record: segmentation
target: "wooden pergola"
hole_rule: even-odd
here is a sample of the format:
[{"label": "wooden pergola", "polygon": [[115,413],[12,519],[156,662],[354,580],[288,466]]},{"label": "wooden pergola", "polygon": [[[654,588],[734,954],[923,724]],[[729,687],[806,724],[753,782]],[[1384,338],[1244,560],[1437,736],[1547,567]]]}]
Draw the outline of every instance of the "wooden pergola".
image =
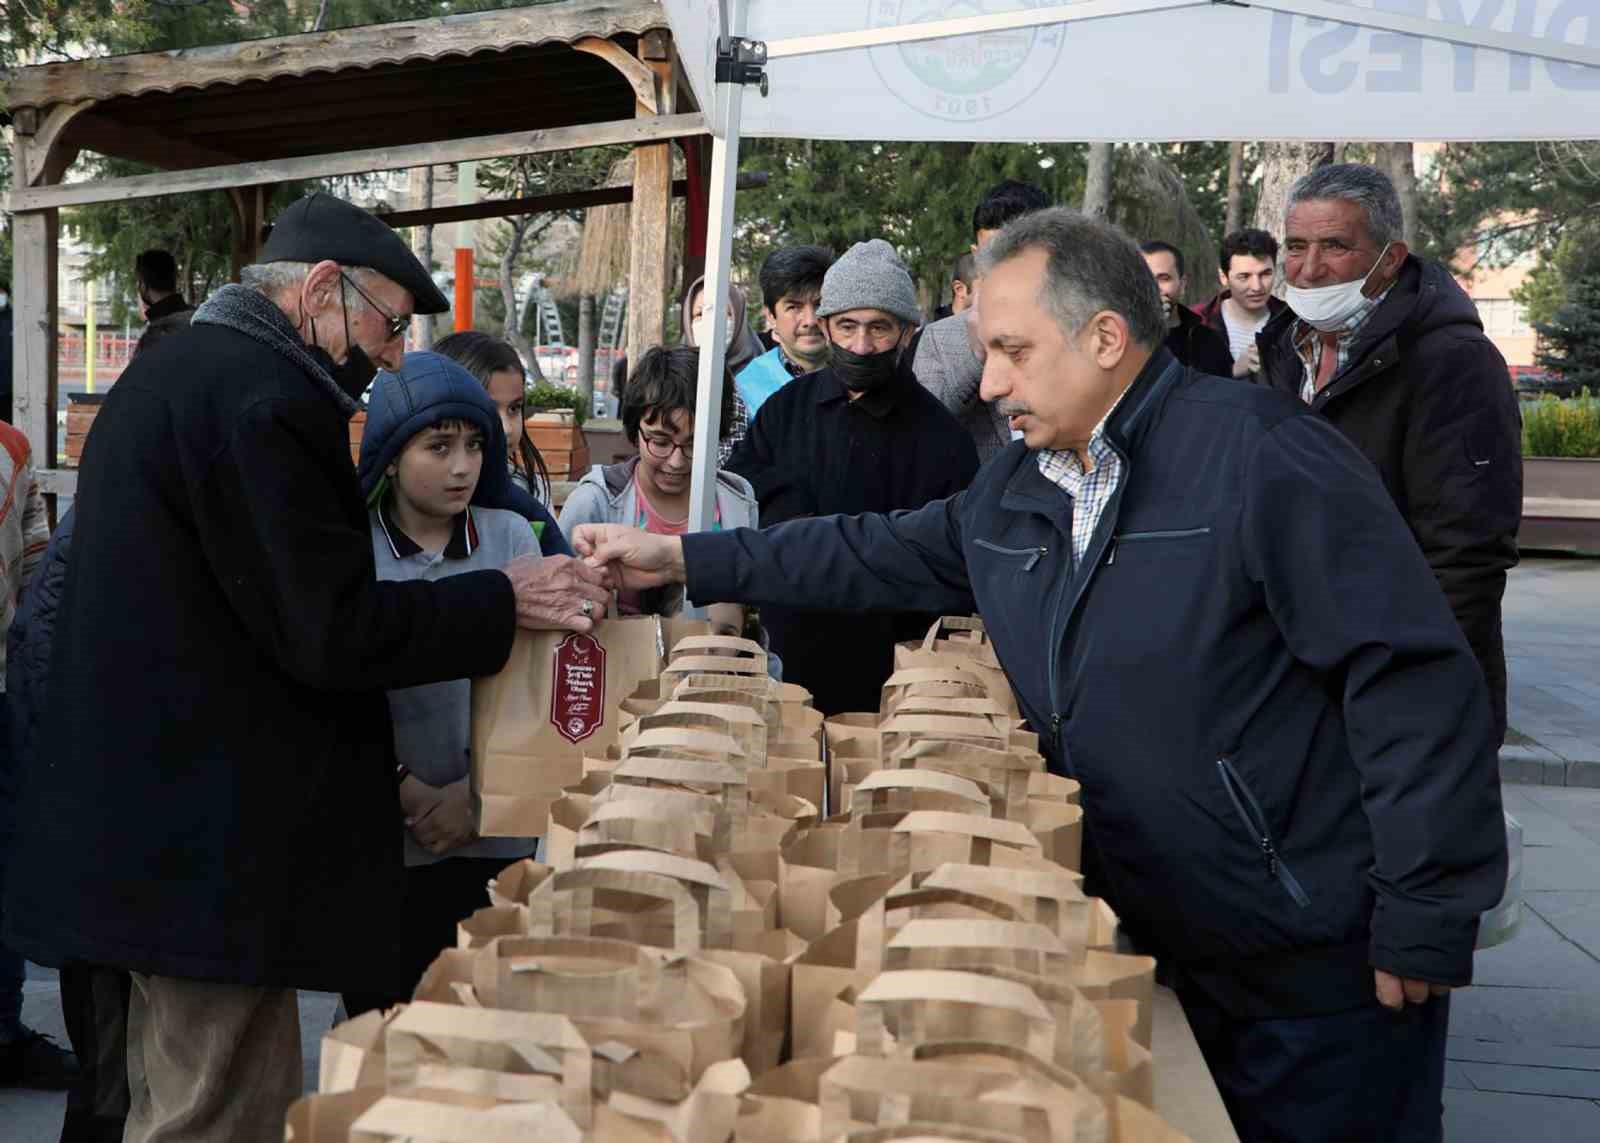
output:
[{"label": "wooden pergola", "polygon": [[[234,208],[234,265],[247,264],[258,251],[269,190],[281,182],[620,144],[635,147],[627,343],[632,358],[664,335],[673,140],[690,152],[691,185],[705,161],[697,141],[707,130],[678,64],[664,11],[652,0],[569,0],[565,3],[283,37],[196,49],[41,65],[14,71],[4,85],[14,127],[14,180],[8,206],[14,215],[14,417],[30,441],[43,492],[72,495],[76,471],[56,468],[57,250],[60,208],[125,199],[217,190],[228,194]],[[85,151],[147,163],[156,173],[123,178],[62,182],[77,155]],[[471,218],[538,209],[537,201],[473,207]],[[437,213],[407,212],[406,225],[452,220],[462,211],[446,207]]]}]

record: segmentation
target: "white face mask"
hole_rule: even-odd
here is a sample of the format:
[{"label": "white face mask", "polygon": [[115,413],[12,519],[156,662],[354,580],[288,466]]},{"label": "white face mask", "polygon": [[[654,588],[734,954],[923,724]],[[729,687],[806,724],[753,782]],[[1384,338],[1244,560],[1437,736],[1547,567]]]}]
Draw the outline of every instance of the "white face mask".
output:
[{"label": "white face mask", "polygon": [[9,294],[3,291],[0,291],[0,308],[5,308],[9,306]]},{"label": "white face mask", "polygon": [[1319,331],[1329,333],[1343,329],[1361,310],[1367,299],[1364,292],[1368,282],[1379,266],[1390,247],[1386,244],[1373,267],[1364,278],[1354,281],[1316,288],[1300,288],[1291,284],[1286,287],[1286,300],[1297,316]]}]

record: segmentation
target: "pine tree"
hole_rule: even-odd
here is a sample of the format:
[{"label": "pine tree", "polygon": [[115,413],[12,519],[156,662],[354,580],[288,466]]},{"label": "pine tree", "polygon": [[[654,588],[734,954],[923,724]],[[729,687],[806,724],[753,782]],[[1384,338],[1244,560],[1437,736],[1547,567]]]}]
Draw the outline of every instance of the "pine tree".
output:
[{"label": "pine tree", "polygon": [[1542,339],[1536,360],[1539,365],[1560,375],[1575,387],[1600,392],[1600,274],[1590,274],[1571,283],[1566,301],[1556,309],[1550,321],[1534,326]]}]

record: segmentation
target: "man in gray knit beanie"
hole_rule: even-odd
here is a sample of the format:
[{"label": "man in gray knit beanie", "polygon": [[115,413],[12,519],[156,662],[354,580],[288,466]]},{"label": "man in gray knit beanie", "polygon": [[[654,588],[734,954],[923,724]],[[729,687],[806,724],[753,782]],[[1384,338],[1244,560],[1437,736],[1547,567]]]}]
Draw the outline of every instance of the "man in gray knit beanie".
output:
[{"label": "man in gray knit beanie", "polygon": [[[750,481],[760,502],[760,523],[768,525],[799,517],[914,509],[964,490],[979,465],[972,437],[914,377],[907,348],[921,319],[914,283],[891,244],[876,238],[853,246],[825,272],[817,314],[829,344],[829,365],[787,383],[764,402],[726,467]],[[811,690],[816,708],[827,714],[877,710],[882,686],[892,670],[894,643],[920,637],[936,617],[922,614],[888,615],[835,614],[764,605],[760,614],[774,650],[783,658],[786,679]]]},{"label": "man in gray knit beanie", "polygon": [[843,385],[855,395],[882,387],[896,375],[900,353],[921,321],[914,284],[908,271],[893,247],[881,238],[855,244],[829,268],[824,278],[818,314],[830,344],[830,362]]}]

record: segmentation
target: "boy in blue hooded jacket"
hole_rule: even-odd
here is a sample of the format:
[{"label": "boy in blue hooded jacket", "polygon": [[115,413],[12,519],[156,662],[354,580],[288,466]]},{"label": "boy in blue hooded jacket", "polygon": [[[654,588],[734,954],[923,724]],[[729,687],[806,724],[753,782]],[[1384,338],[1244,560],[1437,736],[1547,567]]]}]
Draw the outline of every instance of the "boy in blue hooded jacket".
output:
[{"label": "boy in blue hooded jacket", "polygon": [[[408,353],[399,372],[379,374],[371,394],[357,474],[368,497],[377,577],[389,580],[432,580],[471,571],[500,568],[518,556],[538,553],[541,547],[528,520],[513,507],[503,430],[496,407],[471,373],[436,352]],[[376,973],[369,992],[344,994],[349,1015],[405,1001],[424,970],[441,949],[454,944],[456,923],[486,903],[485,884],[509,863],[533,853],[537,839],[478,839],[474,833],[469,785],[471,683],[462,679],[389,691],[405,832],[406,898],[396,926],[393,957]]]}]

